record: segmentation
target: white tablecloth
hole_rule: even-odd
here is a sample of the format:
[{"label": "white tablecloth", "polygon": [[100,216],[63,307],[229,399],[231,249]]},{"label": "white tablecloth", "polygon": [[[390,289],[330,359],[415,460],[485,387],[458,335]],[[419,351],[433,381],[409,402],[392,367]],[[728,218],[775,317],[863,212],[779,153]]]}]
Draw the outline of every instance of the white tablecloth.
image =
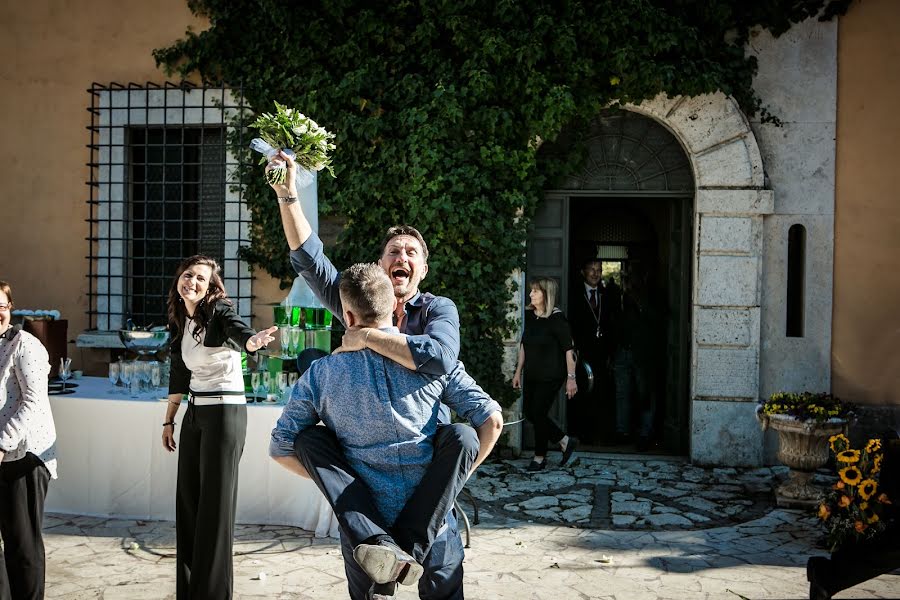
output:
[{"label": "white tablecloth", "polygon": [[[174,521],[177,456],[164,450],[160,441],[165,411],[164,401],[132,399],[126,395],[110,393],[111,385],[103,378],[85,377],[72,382],[78,384],[76,394],[51,396],[51,403],[58,436],[58,479],[50,482],[46,506],[48,512]],[[330,507],[313,482],[293,475],[269,458],[267,452],[271,431],[282,411],[282,406],[249,404],[246,442],[240,466],[237,518],[238,523],[288,525],[312,531],[321,537],[338,535],[338,525]],[[186,408],[185,402],[176,418],[179,427]]]}]

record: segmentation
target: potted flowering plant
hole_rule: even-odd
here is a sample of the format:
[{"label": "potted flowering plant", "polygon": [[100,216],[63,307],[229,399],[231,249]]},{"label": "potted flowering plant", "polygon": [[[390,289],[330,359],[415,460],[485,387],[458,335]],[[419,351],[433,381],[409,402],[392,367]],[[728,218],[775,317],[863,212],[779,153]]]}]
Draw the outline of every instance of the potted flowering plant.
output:
[{"label": "potted flowering plant", "polygon": [[[263,154],[259,164],[266,164],[274,158],[280,150],[293,157],[299,168],[299,187],[304,187],[312,182],[312,171],[319,171],[325,168],[334,177],[331,161],[330,152],[335,149],[334,139],[335,135],[329,132],[299,111],[275,102],[275,113],[262,113],[250,126],[259,130],[260,137],[251,141],[250,148]],[[266,171],[266,178],[269,184],[283,184],[286,177],[286,168],[283,164]]]},{"label": "potted flowering plant", "polygon": [[885,506],[892,503],[887,494],[879,491],[879,478],[883,456],[881,440],[871,438],[863,449],[854,449],[845,435],[837,434],[829,438],[830,448],[835,457],[836,468],[839,479],[828,492],[818,508],[818,516],[825,523],[830,552],[834,552],[843,545],[868,541],[879,535],[886,527],[881,517]]},{"label": "potted flowering plant", "polygon": [[817,505],[823,490],[811,483],[812,474],[828,461],[829,451],[826,441],[829,437],[841,433],[846,433],[854,416],[854,406],[837,398],[830,394],[805,392],[797,393],[777,392],[757,408],[757,416],[764,430],[769,427],[778,432],[779,438],[778,459],[791,469],[788,480],[776,489],[777,505],[787,507],[813,507]]}]

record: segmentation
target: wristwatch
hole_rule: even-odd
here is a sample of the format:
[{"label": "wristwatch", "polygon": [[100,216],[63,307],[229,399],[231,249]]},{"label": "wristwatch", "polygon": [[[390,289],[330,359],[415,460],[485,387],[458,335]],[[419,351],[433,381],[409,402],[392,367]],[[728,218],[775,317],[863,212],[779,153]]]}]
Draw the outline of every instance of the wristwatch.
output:
[{"label": "wristwatch", "polygon": [[576,374],[574,373],[568,373],[567,376],[568,379],[576,379]]}]

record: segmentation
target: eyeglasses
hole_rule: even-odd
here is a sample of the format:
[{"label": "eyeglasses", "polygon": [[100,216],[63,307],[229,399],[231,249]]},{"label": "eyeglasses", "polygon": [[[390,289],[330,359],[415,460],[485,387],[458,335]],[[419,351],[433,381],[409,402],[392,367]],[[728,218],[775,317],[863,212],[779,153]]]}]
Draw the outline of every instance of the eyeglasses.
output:
[{"label": "eyeglasses", "polygon": [[12,304],[0,303],[0,311],[3,311],[8,310],[12,308]]}]

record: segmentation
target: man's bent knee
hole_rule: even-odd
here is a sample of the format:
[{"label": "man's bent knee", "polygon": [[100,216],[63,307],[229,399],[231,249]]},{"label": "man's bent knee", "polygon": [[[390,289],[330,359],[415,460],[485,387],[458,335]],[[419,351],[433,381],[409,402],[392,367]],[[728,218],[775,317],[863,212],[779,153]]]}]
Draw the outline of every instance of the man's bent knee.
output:
[{"label": "man's bent knee", "polygon": [[477,456],[480,447],[480,443],[476,431],[469,425],[462,423],[455,423],[449,425],[441,426],[438,431],[435,447],[467,454],[473,457]]},{"label": "man's bent knee", "polygon": [[305,429],[296,436],[294,443],[294,448],[296,455],[301,456],[307,452],[320,449],[324,446],[335,448],[339,447],[336,435],[326,427],[322,426],[313,426]]}]

